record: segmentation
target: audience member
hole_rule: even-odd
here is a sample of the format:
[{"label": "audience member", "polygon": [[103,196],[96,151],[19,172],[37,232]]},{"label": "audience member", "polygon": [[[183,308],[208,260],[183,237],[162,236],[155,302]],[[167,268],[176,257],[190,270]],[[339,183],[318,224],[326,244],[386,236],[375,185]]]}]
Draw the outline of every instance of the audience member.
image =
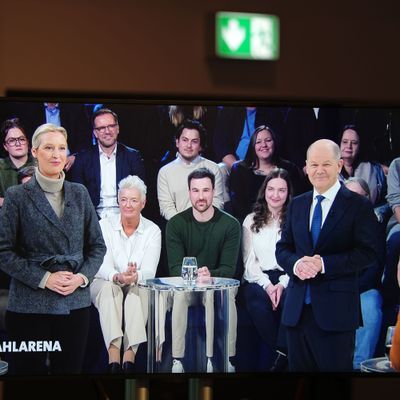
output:
[{"label": "audience member", "polygon": [[117,141],[119,133],[119,125],[117,115],[111,109],[99,109],[93,115],[93,132],[98,142],[89,149],[78,153],[74,164],[69,175],[71,180],[82,184],[87,188],[92,202],[96,209],[99,218],[104,218],[111,214],[119,213],[119,209],[117,201],[117,185],[123,178],[129,175],[136,175],[144,180],[144,168],[142,159],[138,150],[132,149]]},{"label": "audience member", "polygon": [[263,125],[269,126],[276,132],[277,138],[281,138],[283,129],[284,117],[284,110],[278,107],[259,107],[249,106],[245,107],[233,106],[234,107],[224,106],[220,111],[217,119],[214,137],[214,151],[217,162],[224,162],[229,170],[231,169],[233,164],[238,160],[244,160],[250,143],[250,138],[256,127]]},{"label": "audience member", "polygon": [[388,326],[393,326],[396,322],[398,307],[400,303],[400,289],[396,281],[397,267],[400,255],[400,156],[391,162],[387,178],[388,190],[386,198],[389,205],[392,209],[394,215],[389,221],[387,229],[388,232],[386,240],[386,262],[382,282],[383,310],[383,317],[381,334],[378,346],[381,353],[384,353],[384,340]]},{"label": "audience member", "polygon": [[358,177],[363,179],[367,182],[370,192],[370,200],[375,207],[384,203],[387,190],[386,178],[383,170],[380,164],[368,161],[364,157],[359,133],[354,125],[346,125],[341,133],[340,142],[341,157],[343,161],[343,167],[339,178],[342,182],[350,177]]},{"label": "audience member", "polygon": [[161,215],[167,220],[171,219],[175,215],[191,207],[187,185],[187,178],[192,171],[204,167],[208,168],[215,176],[215,190],[213,190],[213,205],[218,208],[223,208],[223,186],[221,173],[217,164],[210,160],[203,158],[200,154],[204,145],[206,133],[204,128],[198,121],[186,120],[180,126],[177,131],[175,142],[177,150],[177,155],[175,160],[162,167],[159,172],[157,182],[158,198]]},{"label": "audience member", "polygon": [[[384,266],[384,236],[385,225],[379,225],[376,234],[376,239],[378,243],[378,259],[371,265],[367,268],[361,271],[358,278],[363,325],[356,330],[355,351],[353,361],[353,367],[356,371],[360,369],[360,363],[374,356],[379,337],[382,320],[382,297],[380,293],[382,275]],[[346,180],[344,183],[348,189],[370,199],[370,193],[368,185],[363,178],[353,177]]]},{"label": "audience member", "polygon": [[[240,225],[236,219],[222,211],[212,205],[215,188],[215,178],[213,173],[205,167],[193,171],[188,177],[189,196],[192,207],[176,215],[167,222],[166,237],[169,271],[171,276],[181,276],[182,259],[186,256],[193,256],[197,258],[198,267],[198,279],[205,280],[215,277],[223,277],[230,278],[234,276],[238,257],[240,242]],[[193,299],[188,292],[174,292],[172,315],[172,353],[173,361],[172,372],[184,372],[183,359],[185,352],[185,337],[187,322],[188,307]],[[214,367],[212,363],[214,339],[214,299],[212,291],[205,291],[203,302],[205,307],[207,372],[213,372]],[[236,350],[236,338],[237,318],[235,301],[236,289],[230,289],[229,293],[228,340],[228,351],[229,357],[234,357]],[[229,361],[229,372],[235,369]]]},{"label": "audience member", "polygon": [[30,139],[33,133],[38,126],[47,123],[52,123],[58,126],[62,126],[67,130],[69,139],[69,154],[73,154],[89,147],[92,143],[92,138],[89,119],[84,104],[78,103],[57,102],[53,100],[45,102],[11,102],[7,103],[7,108],[6,112],[7,118],[19,117],[23,125],[26,129],[26,136]]},{"label": "audience member", "polygon": [[16,373],[27,374],[54,374],[61,375],[81,372],[89,328],[90,293],[89,284],[98,270],[106,250],[97,217],[85,187],[66,181],[63,170],[67,156],[67,134],[64,128],[49,123],[38,127],[32,138],[32,153],[38,164],[34,177],[26,184],[13,186],[7,190],[0,223],[0,268],[11,276],[11,281],[6,319],[6,326],[9,339],[16,343],[39,343],[45,340],[53,343],[54,352],[37,351],[13,352],[11,370]]},{"label": "audience member", "polygon": [[[266,177],[259,191],[256,203],[251,214],[247,215],[243,223],[242,236],[244,271],[243,278],[245,282],[242,288],[246,307],[260,337],[273,350],[278,351],[282,359],[286,359],[287,353],[285,335],[281,321],[281,316],[284,300],[284,293],[290,278],[278,264],[275,257],[275,246],[281,235],[281,231],[286,215],[286,208],[291,198],[291,185],[288,171],[278,168],[270,171]],[[280,360],[280,368],[285,364]]]},{"label": "audience member", "polygon": [[161,126],[161,135],[160,140],[163,144],[164,152],[161,164],[163,165],[174,160],[176,151],[175,142],[175,138],[176,132],[180,125],[186,120],[194,120],[200,122],[205,129],[207,134],[207,139],[202,148],[202,155],[206,158],[216,162],[213,146],[213,141],[216,119],[219,111],[217,106],[208,106],[176,105],[172,105],[162,107],[160,116]]},{"label": "audience member", "polygon": [[306,190],[305,176],[301,170],[294,164],[289,161],[282,159],[279,155],[278,141],[273,130],[265,125],[261,125],[255,129],[251,137],[250,144],[245,159],[234,163],[232,167],[229,179],[230,199],[230,207],[234,216],[242,221],[251,210],[256,200],[258,192],[267,175],[275,168],[283,168],[288,171],[294,190],[294,194],[299,194]]},{"label": "audience member", "polygon": [[4,199],[5,191],[11,186],[18,184],[18,173],[21,168],[28,166],[33,166],[35,162],[34,158],[28,153],[29,149],[28,139],[22,126],[18,118],[15,118],[4,121],[1,128],[1,138],[4,148],[7,153],[7,157],[3,159],[0,159],[0,207],[2,206]]},{"label": "audience member", "polygon": [[400,120],[400,114],[398,109],[377,107],[373,108],[369,107],[349,107],[341,109],[342,119],[342,126],[350,124],[355,125],[362,134],[363,150],[366,159],[380,163],[384,169],[386,174],[390,163],[400,152],[399,126]]},{"label": "audience member", "polygon": [[101,220],[100,224],[107,249],[103,262],[90,287],[92,301],[98,310],[104,339],[109,355],[109,369],[111,373],[120,372],[120,353],[123,342],[123,371],[128,372],[133,372],[135,358],[139,345],[147,340],[146,327],[148,308],[148,303],[144,292],[139,290],[137,284],[139,280],[154,278],[159,260],[161,247],[161,233],[159,228],[152,222],[141,215],[146,202],[146,187],[143,181],[136,176],[128,176],[120,181],[118,195],[120,214],[113,214]]}]

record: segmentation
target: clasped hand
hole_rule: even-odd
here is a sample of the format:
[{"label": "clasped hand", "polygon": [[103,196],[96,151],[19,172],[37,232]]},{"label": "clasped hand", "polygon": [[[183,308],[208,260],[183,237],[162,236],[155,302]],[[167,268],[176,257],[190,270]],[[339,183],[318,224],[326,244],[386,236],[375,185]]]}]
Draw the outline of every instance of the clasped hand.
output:
[{"label": "clasped hand", "polygon": [[197,281],[201,283],[202,282],[207,282],[210,280],[211,276],[210,272],[207,266],[203,266],[203,267],[198,268],[197,275]]},{"label": "clasped hand", "polygon": [[136,284],[138,279],[137,267],[136,263],[130,263],[127,268],[125,272],[119,273],[117,275],[117,280],[120,284],[125,285],[129,285]]},{"label": "clasped hand", "polygon": [[271,301],[272,305],[272,309],[275,311],[278,307],[284,288],[282,284],[279,283],[275,285],[272,284],[268,285],[266,289],[265,289]]},{"label": "clasped hand", "polygon": [[48,279],[45,286],[47,288],[64,296],[71,294],[79,287],[84,284],[84,279],[79,275],[73,273],[69,271],[59,271],[57,272],[51,273]]},{"label": "clasped hand", "polygon": [[315,277],[318,273],[322,271],[322,260],[320,255],[315,255],[311,257],[307,256],[302,257],[296,267],[295,274],[302,280],[310,279]]}]

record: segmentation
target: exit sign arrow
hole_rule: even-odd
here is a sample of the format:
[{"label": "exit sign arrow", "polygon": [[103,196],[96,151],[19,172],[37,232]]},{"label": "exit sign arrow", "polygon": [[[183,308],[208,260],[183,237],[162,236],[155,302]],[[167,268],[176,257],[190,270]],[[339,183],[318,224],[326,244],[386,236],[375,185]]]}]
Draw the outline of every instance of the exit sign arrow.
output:
[{"label": "exit sign arrow", "polygon": [[275,16],[263,14],[224,12],[219,12],[215,14],[216,22],[216,34],[215,39],[217,56],[224,58],[270,60],[275,60],[279,58],[279,19]]},{"label": "exit sign arrow", "polygon": [[230,50],[234,52],[238,50],[238,49],[244,41],[246,37],[246,29],[240,26],[239,21],[235,19],[230,19],[228,22],[228,26],[222,28],[222,38],[226,43]]}]

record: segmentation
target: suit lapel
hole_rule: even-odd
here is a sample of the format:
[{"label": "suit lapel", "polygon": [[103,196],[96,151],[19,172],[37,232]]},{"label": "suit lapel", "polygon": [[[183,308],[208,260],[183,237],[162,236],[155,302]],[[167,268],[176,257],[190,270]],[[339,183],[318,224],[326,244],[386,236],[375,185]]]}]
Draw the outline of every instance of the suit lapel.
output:
[{"label": "suit lapel", "polygon": [[94,175],[95,179],[95,186],[97,191],[97,195],[100,200],[101,177],[100,156],[99,148],[98,145],[97,145],[92,148],[92,155],[91,159],[92,159]]},{"label": "suit lapel", "polygon": [[345,188],[341,187],[336,196],[323,225],[321,229],[317,244],[317,246],[325,240],[340,221],[342,218],[347,208],[348,204],[348,196]]},{"label": "suit lapel", "polygon": [[27,193],[30,198],[35,206],[38,212],[44,216],[53,226],[59,230],[68,237],[68,233],[65,229],[60,219],[58,218],[42,190],[34,177],[33,176],[26,186]]},{"label": "suit lapel", "polygon": [[313,248],[311,235],[310,230],[310,214],[312,202],[313,197],[312,196],[313,192],[312,191],[305,194],[300,205],[298,218],[299,220],[299,225],[300,229],[299,233],[306,242],[306,247],[310,249]]}]

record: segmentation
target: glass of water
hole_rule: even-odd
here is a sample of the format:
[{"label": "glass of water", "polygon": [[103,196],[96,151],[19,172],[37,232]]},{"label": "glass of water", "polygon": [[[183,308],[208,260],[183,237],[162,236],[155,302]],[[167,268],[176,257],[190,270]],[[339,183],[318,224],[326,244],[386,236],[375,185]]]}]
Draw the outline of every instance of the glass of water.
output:
[{"label": "glass of water", "polygon": [[184,281],[184,283],[189,284],[194,284],[196,280],[197,276],[197,261],[196,257],[184,257],[183,259],[182,266],[181,275]]}]

